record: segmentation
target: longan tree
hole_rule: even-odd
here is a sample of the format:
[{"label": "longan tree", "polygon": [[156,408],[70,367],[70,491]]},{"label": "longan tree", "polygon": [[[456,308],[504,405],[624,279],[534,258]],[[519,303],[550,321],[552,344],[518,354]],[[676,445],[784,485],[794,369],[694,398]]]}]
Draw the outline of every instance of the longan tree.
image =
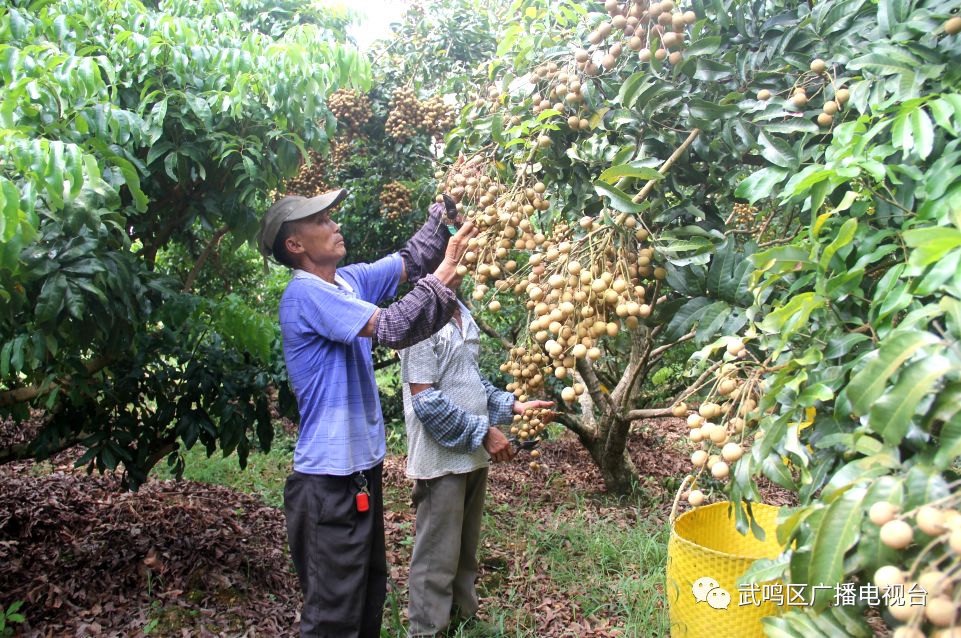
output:
[{"label": "longan tree", "polygon": [[[591,452],[610,488],[627,488],[634,472],[624,451],[631,420],[668,413],[687,417],[694,469],[684,484],[690,505],[729,497],[741,531],[752,527],[750,504],[760,499],[755,478],[761,476],[797,493],[800,506],[786,511],[777,536],[793,548],[775,561],[760,561],[748,579],[799,583],[875,582],[879,587],[928,585],[933,597],[927,607],[886,606],[885,617],[904,636],[955,630],[958,512],[960,317],[957,150],[960,112],[957,3],[836,0],[816,4],[735,0],[690,3],[609,0],[602,5],[524,3],[488,67],[492,81],[475,95],[448,141],[452,169],[444,173],[445,185],[465,188],[464,209],[482,229],[465,266],[477,283],[473,294],[495,312],[514,307],[527,314],[504,365],[520,395],[546,391],[574,401],[575,410],[561,418]],[[812,623],[827,635],[868,635],[863,604],[841,609],[809,590],[810,608],[767,621],[774,635],[810,635]],[[694,345],[691,376],[660,406],[642,388],[659,354]],[[693,413],[684,402],[687,396],[701,403]]]},{"label": "longan tree", "polygon": [[136,487],[160,459],[182,469],[181,449],[201,442],[208,450],[237,451],[242,465],[255,438],[268,449],[272,435],[267,390],[285,387],[273,315],[260,311],[254,295],[233,295],[197,279],[221,241],[237,248],[253,238],[270,191],[293,174],[308,151],[323,151],[334,125],[323,98],[340,85],[365,84],[367,61],[335,42],[343,21],[287,3],[213,2],[107,3],[73,0],[55,3],[13,3],[0,15],[3,130],[0,148],[0,416],[9,423],[0,461],[45,457],[79,443],[87,449],[79,462],[100,470],[121,468],[129,485]]}]

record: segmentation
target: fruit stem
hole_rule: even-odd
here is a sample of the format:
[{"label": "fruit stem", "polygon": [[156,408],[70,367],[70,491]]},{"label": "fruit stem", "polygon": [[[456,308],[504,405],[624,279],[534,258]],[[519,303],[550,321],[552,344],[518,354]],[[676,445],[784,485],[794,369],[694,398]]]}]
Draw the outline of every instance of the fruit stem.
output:
[{"label": "fruit stem", "polygon": [[947,533],[946,533],[932,539],[917,556],[910,567],[909,574],[914,575],[917,571],[923,558],[933,550],[937,546],[941,544]]}]

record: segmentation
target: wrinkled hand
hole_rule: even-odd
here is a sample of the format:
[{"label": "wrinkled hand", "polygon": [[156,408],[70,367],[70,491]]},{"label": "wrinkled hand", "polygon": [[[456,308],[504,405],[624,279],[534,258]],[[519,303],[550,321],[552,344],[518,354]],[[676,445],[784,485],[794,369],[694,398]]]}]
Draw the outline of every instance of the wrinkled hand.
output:
[{"label": "wrinkled hand", "polygon": [[[513,413],[522,415],[529,409],[551,408],[556,404],[552,401],[532,400],[533,401],[521,402],[515,401],[512,409]],[[544,423],[552,421],[555,414],[552,412],[541,419]]]},{"label": "wrinkled hand", "polygon": [[494,462],[502,462],[510,460],[514,455],[514,451],[505,435],[497,427],[490,427],[484,438],[483,443],[484,447],[491,457]]},{"label": "wrinkled hand", "polygon": [[464,223],[455,235],[449,240],[444,259],[434,274],[443,283],[448,287],[456,290],[460,283],[463,276],[457,274],[457,267],[461,259],[468,249],[468,241],[480,232],[470,221]]}]

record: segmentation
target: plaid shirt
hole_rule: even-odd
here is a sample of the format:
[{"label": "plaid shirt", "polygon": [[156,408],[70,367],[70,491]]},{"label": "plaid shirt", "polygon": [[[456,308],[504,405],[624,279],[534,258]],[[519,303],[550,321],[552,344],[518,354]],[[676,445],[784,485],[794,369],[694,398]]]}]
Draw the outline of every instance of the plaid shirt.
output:
[{"label": "plaid shirt", "polygon": [[456,294],[431,273],[419,280],[412,290],[386,308],[381,310],[376,321],[375,336],[379,343],[391,348],[400,349],[410,346],[429,337],[449,321],[457,307]]},{"label": "plaid shirt", "polygon": [[506,424],[511,422],[513,414],[514,395],[499,390],[485,378],[479,377],[487,393],[488,418],[468,413],[455,404],[441,392],[433,388],[423,391],[412,397],[413,408],[417,417],[434,440],[444,447],[457,452],[469,453],[477,449],[482,444],[491,424]]},{"label": "plaid shirt", "polygon": [[[466,473],[488,465],[489,456],[481,444],[491,425],[511,423],[515,398],[512,393],[500,391],[484,378],[477,365],[480,343],[479,331],[467,308],[461,306],[461,325],[451,321],[430,338],[400,352],[405,415],[408,437],[408,454],[407,475],[413,478],[428,479],[451,473]],[[411,396],[410,384],[425,384],[433,387]]]},{"label": "plaid shirt", "polygon": [[446,224],[443,220],[444,205],[435,202],[429,208],[428,219],[418,231],[414,233],[402,249],[398,251],[404,261],[408,280],[412,285],[428,274],[433,272],[443,261],[451,235]]}]

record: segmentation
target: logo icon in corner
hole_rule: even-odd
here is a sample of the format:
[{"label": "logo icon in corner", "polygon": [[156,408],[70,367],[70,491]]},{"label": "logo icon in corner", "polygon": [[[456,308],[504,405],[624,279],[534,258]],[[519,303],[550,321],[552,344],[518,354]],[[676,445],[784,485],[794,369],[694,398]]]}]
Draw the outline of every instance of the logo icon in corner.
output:
[{"label": "logo icon in corner", "polygon": [[709,606],[715,609],[727,609],[731,601],[730,593],[721,587],[715,579],[708,577],[701,577],[693,583],[692,590],[696,602],[707,602]]}]

